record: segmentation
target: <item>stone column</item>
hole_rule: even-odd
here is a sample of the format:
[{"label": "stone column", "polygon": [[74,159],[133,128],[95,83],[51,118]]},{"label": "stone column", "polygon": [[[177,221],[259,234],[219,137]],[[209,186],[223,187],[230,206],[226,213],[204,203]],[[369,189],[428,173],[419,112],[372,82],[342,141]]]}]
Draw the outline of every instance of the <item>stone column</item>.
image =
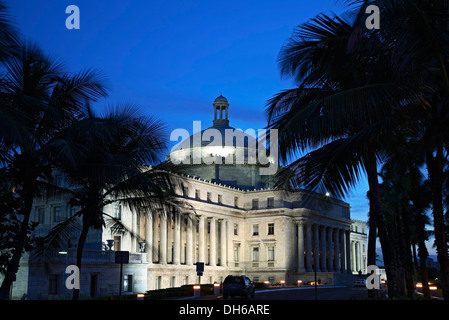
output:
[{"label": "stone column", "polygon": [[159,264],[160,260],[160,223],[159,225],[160,214],[156,212],[153,215],[153,256],[148,258],[152,260],[153,261],[157,261]]},{"label": "stone column", "polygon": [[338,233],[338,229],[334,229],[334,268],[334,272],[339,272],[340,270],[340,262],[339,264],[340,258],[339,237]]},{"label": "stone column", "polygon": [[198,262],[205,262],[205,219],[204,215],[201,215],[199,218],[199,241],[198,239],[199,251]]},{"label": "stone column", "polygon": [[227,262],[229,267],[234,266],[234,246],[233,239],[234,225],[234,221],[230,219],[227,219]]},{"label": "stone column", "polygon": [[173,212],[167,213],[167,258],[167,263],[172,263],[173,261],[173,234],[172,223],[173,213],[171,213]]},{"label": "stone column", "polygon": [[339,230],[339,234],[340,240],[339,238],[340,245],[341,259],[340,263],[341,267],[341,272],[344,273],[345,273],[345,267],[346,259],[345,254],[346,248],[345,243],[344,230]]},{"label": "stone column", "polygon": [[188,215],[187,219],[187,223],[186,240],[186,265],[192,265],[193,263],[193,255],[194,249],[192,229],[192,217]]},{"label": "stone column", "polygon": [[307,272],[311,272],[313,271],[312,266],[312,253],[311,255],[312,247],[312,227],[311,223],[308,222],[306,225],[306,270]]},{"label": "stone column", "polygon": [[151,212],[147,210],[146,214],[145,219],[146,217],[145,224],[145,235],[146,249],[148,264],[152,264],[153,260],[153,248],[154,244],[153,239],[153,216]]},{"label": "stone column", "polygon": [[[131,215],[132,221],[132,228],[133,232],[139,236],[140,236],[140,230],[137,230],[137,219],[141,218],[140,217],[140,216],[136,211],[136,213]],[[139,252],[138,247],[138,237],[133,237],[130,235],[131,248],[131,252]]]},{"label": "stone column", "polygon": [[216,266],[216,248],[217,250],[216,241],[216,220],[213,216],[211,219],[210,217],[210,258],[209,265],[212,266]]},{"label": "stone column", "polygon": [[313,252],[314,250],[314,263],[316,271],[316,272],[320,272],[319,257],[319,252],[320,248],[319,243],[319,225],[314,224],[314,246]]},{"label": "stone column", "polygon": [[167,262],[167,213],[163,212],[160,217],[161,220],[160,223],[161,228],[160,233],[160,245],[159,260],[160,264],[166,264]]},{"label": "stone column", "polygon": [[180,260],[181,240],[181,229],[180,216],[181,216],[178,212],[174,212],[173,214],[174,222],[174,232],[173,241],[174,245],[173,254],[173,264],[178,265],[180,264]]},{"label": "stone column", "polygon": [[348,274],[352,274],[351,265],[351,257],[350,238],[350,231],[348,230],[345,231],[346,243],[346,270]]},{"label": "stone column", "polygon": [[321,255],[320,254],[321,262],[321,271],[323,272],[327,272],[326,259],[327,252],[326,243],[326,226],[321,226],[321,235],[320,239]]},{"label": "stone column", "polygon": [[298,221],[297,225],[298,235],[298,272],[305,272],[304,263],[304,222],[302,221]]},{"label": "stone column", "polygon": [[220,225],[221,226],[220,231],[221,229],[220,238],[220,265],[225,267],[227,266],[227,262],[226,255],[227,257],[226,251],[227,253],[226,232],[226,221],[223,219],[222,218]]},{"label": "stone column", "polygon": [[327,267],[329,272],[333,272],[333,257],[334,249],[333,251],[332,232],[332,228],[328,226],[327,231],[328,244],[327,246],[329,253],[328,251],[327,263]]}]

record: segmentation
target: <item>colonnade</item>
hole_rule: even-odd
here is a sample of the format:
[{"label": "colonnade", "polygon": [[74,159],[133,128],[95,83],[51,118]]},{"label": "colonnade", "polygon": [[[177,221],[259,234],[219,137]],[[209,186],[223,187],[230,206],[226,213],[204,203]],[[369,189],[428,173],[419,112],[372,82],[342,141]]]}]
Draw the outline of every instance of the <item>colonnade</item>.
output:
[{"label": "colonnade", "polygon": [[145,233],[146,251],[148,255],[150,263],[169,264],[178,265],[183,264],[188,265],[192,265],[198,262],[204,262],[208,265],[213,266],[227,266],[228,257],[232,257],[232,252],[233,248],[232,243],[231,227],[232,223],[229,219],[225,219],[200,215],[183,214],[178,212],[162,212],[160,213],[147,213],[145,216]]},{"label": "colonnade", "polygon": [[313,272],[315,267],[317,272],[332,272],[351,273],[350,238],[350,231],[339,226],[324,225],[310,221],[301,220],[297,222],[298,258],[298,272]]},{"label": "colonnade", "polygon": [[[233,239],[234,225],[232,219],[212,217],[203,215],[189,215],[176,212],[146,213],[145,218],[145,233],[146,249],[149,263],[169,264],[178,265],[182,264],[193,265],[197,262],[204,262],[210,266],[234,266],[234,248],[235,244]],[[300,220],[296,222],[297,234],[297,272],[313,272],[315,267],[317,272],[332,272],[351,273],[351,250],[350,231],[341,225],[326,225],[309,220]]]},{"label": "colonnade", "polygon": [[351,267],[354,272],[358,272],[361,271],[362,273],[366,273],[366,261],[364,261],[366,258],[365,254],[365,249],[364,244],[361,243],[361,241],[360,241],[355,240],[351,241],[351,248],[352,262]]}]

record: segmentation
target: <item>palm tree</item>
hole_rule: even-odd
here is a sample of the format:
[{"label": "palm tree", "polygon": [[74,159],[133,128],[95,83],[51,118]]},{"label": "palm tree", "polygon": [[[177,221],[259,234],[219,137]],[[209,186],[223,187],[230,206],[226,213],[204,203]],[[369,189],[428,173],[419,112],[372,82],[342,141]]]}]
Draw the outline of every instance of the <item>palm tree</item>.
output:
[{"label": "palm tree", "polygon": [[449,59],[447,50],[449,45],[449,6],[447,1],[413,1],[398,0],[394,1],[376,1],[384,8],[383,13],[385,24],[395,42],[392,53],[398,67],[403,70],[410,70],[410,74],[416,88],[419,88],[423,106],[419,113],[414,114],[414,127],[422,127],[423,129],[416,138],[419,143],[421,155],[425,155],[429,184],[432,195],[432,209],[436,244],[444,298],[449,300],[449,261],[447,239],[445,228],[443,196],[443,181],[445,160],[447,153],[447,141],[449,140],[448,121],[449,110],[447,102],[449,98]]},{"label": "palm tree", "polygon": [[[57,145],[63,147],[67,155],[62,157],[60,167],[64,174],[70,187],[60,189],[70,194],[70,205],[80,208],[78,212],[66,221],[56,227],[49,235],[49,239],[57,239],[57,235],[80,218],[81,222],[81,230],[78,242],[76,263],[80,271],[82,266],[82,256],[87,236],[90,229],[101,229],[107,226],[107,221],[112,221],[115,227],[123,228],[119,221],[105,212],[106,206],[115,203],[127,206],[135,213],[144,211],[167,210],[171,207],[183,205],[182,199],[175,195],[178,180],[176,176],[159,167],[149,167],[148,164],[156,164],[165,148],[166,135],[165,128],[162,123],[154,118],[140,115],[137,108],[130,106],[119,106],[115,108],[110,108],[105,114],[98,116],[89,108],[85,118],[75,123],[62,132],[59,139],[66,142]],[[73,299],[79,299],[79,289],[74,289]],[[75,160],[72,155],[78,153]],[[67,150],[66,145],[72,146]]]},{"label": "palm tree", "polygon": [[[390,73],[388,56],[368,54],[358,47],[352,51],[348,49],[354,37],[359,31],[358,19],[346,20],[339,17],[330,17],[322,14],[297,28],[293,36],[281,51],[279,58],[282,75],[293,75],[298,83],[298,88],[284,91],[278,94],[268,102],[267,113],[270,127],[279,129],[280,158],[287,162],[300,149],[313,149],[309,153],[289,164],[280,174],[281,181],[287,181],[295,187],[315,188],[322,192],[329,192],[337,196],[343,196],[357,181],[366,172],[370,189],[370,219],[374,219],[382,246],[391,296],[395,295],[395,281],[393,261],[389,238],[385,228],[377,176],[377,164],[386,158],[390,149],[387,133],[391,134],[395,123],[403,120],[397,116],[393,107],[401,100],[406,101],[414,99],[413,93],[397,83],[395,75]],[[377,50],[385,53],[388,48],[387,44],[381,44]],[[368,260],[375,261],[375,252],[370,251]],[[389,76],[390,82],[384,82],[385,76]],[[364,38],[360,41],[369,42],[368,38]]]},{"label": "palm tree", "polygon": [[[282,73],[295,75],[300,87],[280,93],[271,100],[268,114],[273,126],[279,126],[284,133],[285,155],[299,147],[312,147],[314,151],[288,166],[310,187],[320,185],[341,195],[353,184],[362,169],[366,171],[370,188],[370,217],[375,217],[384,256],[390,284],[395,278],[388,274],[394,267],[387,262],[393,257],[389,248],[388,234],[382,225],[384,221],[378,187],[376,160],[386,160],[399,146],[384,141],[387,137],[404,137],[404,129],[408,135],[415,134],[414,139],[419,139],[421,148],[419,155],[425,154],[433,200],[434,223],[444,292],[449,292],[449,270],[442,201],[442,185],[444,148],[447,138],[447,108],[445,102],[448,96],[447,55],[447,4],[443,1],[343,1],[358,6],[355,12],[355,21],[351,30],[337,16],[334,22],[329,18],[320,16],[299,28],[297,34],[281,53]],[[380,30],[368,31],[361,26],[364,22],[364,8],[372,2],[381,8],[382,26]],[[414,128],[426,127],[424,134]],[[390,295],[395,295],[395,289],[389,286]],[[405,139],[399,138],[399,144]],[[354,142],[363,144],[358,146]]]},{"label": "palm tree", "polygon": [[17,54],[4,61],[5,74],[2,80],[0,111],[2,115],[0,128],[2,157],[1,161],[9,180],[13,182],[15,191],[21,196],[23,203],[20,213],[22,217],[21,227],[15,239],[15,246],[14,253],[9,263],[0,291],[0,299],[8,299],[11,284],[19,267],[19,263],[26,240],[31,210],[34,197],[39,194],[43,179],[47,179],[51,177],[56,154],[52,152],[55,134],[76,120],[81,115],[80,108],[86,101],[95,101],[107,93],[101,83],[103,79],[96,71],[86,70],[74,75],[64,72],[61,63],[45,54],[40,48],[29,42],[22,42]]},{"label": "palm tree", "polygon": [[0,1],[0,63],[8,59],[17,52],[19,45],[19,32],[16,27],[15,22],[13,18],[9,13],[9,9],[4,1]]}]

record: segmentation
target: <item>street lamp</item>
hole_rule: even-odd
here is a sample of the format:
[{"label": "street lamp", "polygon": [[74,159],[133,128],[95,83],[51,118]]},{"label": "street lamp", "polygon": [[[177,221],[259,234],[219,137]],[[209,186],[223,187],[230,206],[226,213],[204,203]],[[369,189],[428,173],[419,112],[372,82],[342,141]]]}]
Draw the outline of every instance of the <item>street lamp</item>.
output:
[{"label": "street lamp", "polygon": [[317,300],[317,273],[315,264],[313,264],[314,275],[314,279],[315,293],[315,300]]},{"label": "street lamp", "polygon": [[67,276],[66,272],[68,265],[68,251],[65,251],[63,250],[58,252],[59,255],[65,255],[65,267],[64,271],[63,282],[64,291],[68,296],[67,288],[65,284],[66,278],[68,275]]}]

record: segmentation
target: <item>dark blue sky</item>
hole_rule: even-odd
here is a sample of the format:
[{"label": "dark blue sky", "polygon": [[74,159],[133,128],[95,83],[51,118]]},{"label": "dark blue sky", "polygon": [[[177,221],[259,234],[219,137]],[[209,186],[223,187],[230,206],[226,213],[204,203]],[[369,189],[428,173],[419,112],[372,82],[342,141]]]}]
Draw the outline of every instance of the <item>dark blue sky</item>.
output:
[{"label": "dark blue sky", "polygon": [[[150,114],[157,116],[168,125],[170,131],[176,128],[183,128],[192,131],[192,121],[201,120],[204,128],[212,126],[213,112],[212,101],[222,93],[230,101],[229,116],[231,126],[244,129],[252,128],[256,130],[265,127],[264,107],[267,100],[279,91],[293,86],[291,79],[281,79],[276,59],[280,49],[295,27],[321,12],[338,13],[345,9],[335,0],[285,0],[217,1],[211,0],[195,1],[185,0],[173,1],[59,0],[19,0],[8,2],[20,30],[27,38],[36,42],[47,52],[61,59],[70,71],[78,71],[84,68],[96,68],[105,74],[111,95],[97,106],[115,103],[134,103]],[[365,181],[346,199],[351,205],[353,219],[367,220],[368,205],[365,197],[367,185]],[[66,7],[73,4],[80,8],[80,30],[67,30],[65,20],[69,15],[65,13]]]}]

